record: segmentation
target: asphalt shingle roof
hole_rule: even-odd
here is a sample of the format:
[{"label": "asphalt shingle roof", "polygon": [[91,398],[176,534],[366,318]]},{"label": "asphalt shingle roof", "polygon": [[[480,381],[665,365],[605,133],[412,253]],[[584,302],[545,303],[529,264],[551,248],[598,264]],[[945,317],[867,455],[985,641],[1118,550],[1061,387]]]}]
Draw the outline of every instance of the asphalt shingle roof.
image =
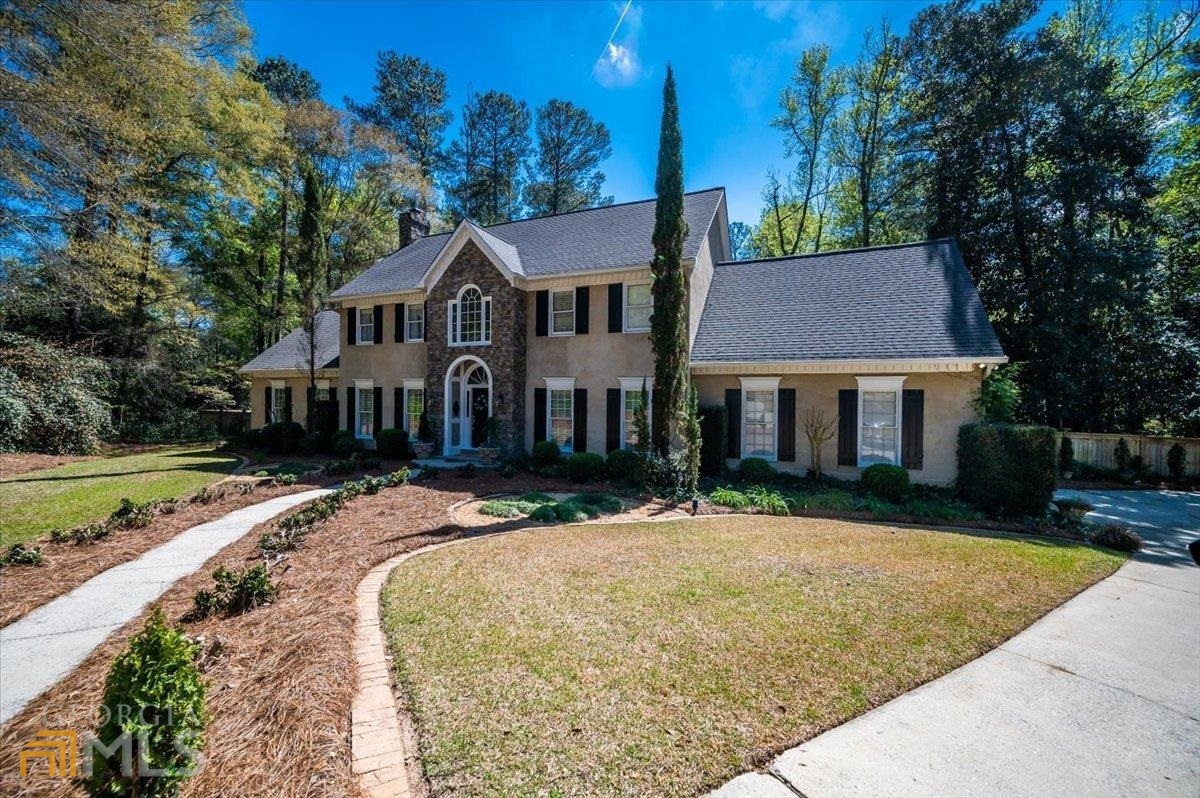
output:
[{"label": "asphalt shingle roof", "polygon": [[[541,277],[598,269],[609,269],[650,263],[653,254],[651,242],[656,201],[652,199],[512,222],[481,228],[489,239],[497,239],[509,248],[497,252],[507,263],[513,258],[519,269],[513,270],[528,277]],[[404,291],[419,287],[419,282],[451,234],[444,233],[423,238],[379,260],[364,272],[331,294],[330,299]],[[685,194],[684,213],[689,231],[682,250],[685,260],[696,257],[713,220],[725,189],[716,188]]]},{"label": "asphalt shingle roof", "polygon": [[1004,355],[955,243],[950,238],[935,241],[754,261],[727,262],[717,265],[693,348],[692,363],[729,362],[1000,357]]},{"label": "asphalt shingle roof", "polygon": [[[304,329],[300,327],[290,332],[273,345],[238,370],[244,372],[293,369],[308,371],[308,342]],[[315,360],[318,368],[334,368],[338,366],[340,336],[340,320],[338,311],[326,310],[317,315]]]}]

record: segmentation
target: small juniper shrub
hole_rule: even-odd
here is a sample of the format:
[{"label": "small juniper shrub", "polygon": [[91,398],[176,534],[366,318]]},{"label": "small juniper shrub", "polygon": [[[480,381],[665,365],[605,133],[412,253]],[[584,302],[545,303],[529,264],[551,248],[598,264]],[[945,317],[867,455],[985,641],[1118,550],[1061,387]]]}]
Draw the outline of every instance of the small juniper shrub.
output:
[{"label": "small juniper shrub", "polygon": [[738,469],[739,479],[744,483],[748,484],[770,482],[776,478],[776,471],[765,459],[754,457],[741,459]]},{"label": "small juniper shrub", "polygon": [[6,553],[0,556],[0,568],[19,565],[39,566],[45,564],[45,558],[40,547],[35,546],[29,547],[19,543],[14,543],[9,548]]},{"label": "small juniper shrub", "polygon": [[866,468],[862,473],[861,478],[862,486],[869,494],[893,503],[902,502],[908,494],[910,487],[910,480],[907,472],[903,467],[889,464],[877,463]]},{"label": "small juniper shrub", "polygon": [[1140,479],[1145,478],[1149,472],[1142,455],[1135,455],[1130,458],[1129,466],[1131,473],[1135,478]]},{"label": "small juniper shrub", "polygon": [[1131,452],[1127,441],[1123,438],[1119,438],[1114,448],[1114,460],[1117,471],[1123,474],[1127,473],[1130,468]]},{"label": "small juniper shrub", "polygon": [[1186,449],[1179,443],[1174,443],[1168,451],[1167,458],[1167,468],[1172,478],[1177,481],[1182,481],[1186,473],[1187,459]]},{"label": "small juniper shrub", "polygon": [[605,459],[601,454],[586,452],[575,452],[567,459],[567,473],[571,480],[578,483],[588,483],[602,478],[605,470]]},{"label": "small juniper shrub", "polygon": [[1074,471],[1074,454],[1073,443],[1071,439],[1064,434],[1060,441],[1058,457],[1059,474],[1069,473]]},{"label": "small juniper shrub", "polygon": [[213,571],[214,586],[212,590],[200,590],[194,595],[192,618],[200,619],[219,612],[231,615],[240,614],[270,603],[276,595],[279,586],[271,580],[267,565],[261,564],[237,571],[222,566]]},{"label": "small juniper shrub", "polygon": [[523,514],[514,503],[505,501],[493,500],[486,502],[479,507],[479,513],[499,518],[520,518]]},{"label": "small juniper shrub", "polygon": [[125,733],[146,743],[138,751],[139,758],[159,775],[153,777],[132,775],[122,767],[121,749],[118,745],[107,757],[95,749],[91,777],[84,786],[92,796],[138,795],[149,796],[177,795],[182,782],[192,774],[197,764],[193,754],[204,749],[205,703],[206,686],[197,663],[200,646],[180,629],[168,625],[161,608],[155,607],[143,630],[131,639],[127,648],[112,661],[105,683],[101,715],[106,719],[97,731],[97,739],[107,746],[112,745]]},{"label": "small juniper shrub", "polygon": [[558,518],[555,504],[545,504],[537,507],[529,516],[530,520],[541,522],[556,522]]},{"label": "small juniper shrub", "polygon": [[1095,545],[1126,552],[1136,552],[1140,550],[1143,542],[1139,535],[1128,527],[1117,524],[1105,524],[1091,527],[1086,533],[1087,540]]},{"label": "small juniper shrub", "polygon": [[565,523],[576,523],[584,521],[588,519],[588,514],[577,505],[569,502],[560,502],[554,505],[544,505],[544,507],[553,507],[555,516],[558,521]]}]

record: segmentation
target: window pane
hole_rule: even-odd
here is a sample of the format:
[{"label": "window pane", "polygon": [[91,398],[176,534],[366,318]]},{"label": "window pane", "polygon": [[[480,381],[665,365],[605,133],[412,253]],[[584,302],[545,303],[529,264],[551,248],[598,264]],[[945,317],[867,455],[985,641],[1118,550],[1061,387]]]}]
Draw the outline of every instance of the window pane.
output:
[{"label": "window pane", "polygon": [[275,422],[280,422],[285,420],[285,393],[283,388],[272,388],[272,416],[270,421]]},{"label": "window pane", "polygon": [[[642,391],[638,390],[628,390],[624,392],[624,448],[633,448],[637,446],[638,440],[636,425],[636,415],[637,409],[642,403]],[[647,426],[649,423],[649,408],[647,408]]]},{"label": "window pane", "polygon": [[373,401],[373,392],[369,389],[359,389],[357,392],[359,400],[359,426],[358,435],[361,437],[369,437],[373,435],[373,418],[374,414]]},{"label": "window pane", "polygon": [[410,304],[406,306],[407,322],[407,329],[406,340],[417,341],[423,340],[424,314],[423,306]]},{"label": "window pane", "polygon": [[572,311],[574,304],[573,299],[574,291],[554,291],[552,295],[553,310],[556,312],[563,311]]},{"label": "window pane", "polygon": [[649,305],[652,301],[652,292],[650,284],[636,284],[627,286],[627,301],[630,306],[643,305]]},{"label": "window pane", "polygon": [[407,394],[406,421],[408,430],[411,438],[415,439],[419,429],[420,421],[420,417],[423,410],[424,400],[424,389],[408,389]]},{"label": "window pane", "polygon": [[775,457],[775,392],[771,390],[749,390],[745,392],[744,456]]},{"label": "window pane", "polygon": [[569,390],[551,390],[549,399],[550,405],[550,439],[556,442],[562,450],[568,451],[572,449],[573,443],[573,392]]},{"label": "window pane", "polygon": [[373,309],[359,309],[358,313],[359,327],[359,342],[364,342],[373,341],[374,335],[374,318]]},{"label": "window pane", "polygon": [[558,291],[551,293],[552,312],[553,322],[552,331],[556,333],[570,333],[574,331],[574,291]]},{"label": "window pane", "polygon": [[460,328],[459,343],[479,343],[485,340],[484,335],[485,326],[483,297],[477,289],[471,288],[464,292],[458,303],[458,315]]},{"label": "window pane", "polygon": [[635,308],[630,306],[627,316],[627,325],[628,329],[648,329],[650,326],[650,317],[653,309],[649,307]]},{"label": "window pane", "polygon": [[880,463],[894,464],[898,462],[897,451],[897,393],[893,391],[865,391],[862,396],[863,407],[862,415],[860,463],[864,466]]}]

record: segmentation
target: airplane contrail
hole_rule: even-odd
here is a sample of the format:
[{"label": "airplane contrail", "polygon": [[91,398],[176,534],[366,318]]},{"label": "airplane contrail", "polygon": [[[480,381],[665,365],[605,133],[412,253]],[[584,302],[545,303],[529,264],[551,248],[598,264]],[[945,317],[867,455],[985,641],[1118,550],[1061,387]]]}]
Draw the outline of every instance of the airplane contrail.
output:
[{"label": "airplane contrail", "polygon": [[633,0],[627,0],[627,1],[610,36],[602,50],[601,57],[607,54],[614,38],[625,16],[631,5]]}]

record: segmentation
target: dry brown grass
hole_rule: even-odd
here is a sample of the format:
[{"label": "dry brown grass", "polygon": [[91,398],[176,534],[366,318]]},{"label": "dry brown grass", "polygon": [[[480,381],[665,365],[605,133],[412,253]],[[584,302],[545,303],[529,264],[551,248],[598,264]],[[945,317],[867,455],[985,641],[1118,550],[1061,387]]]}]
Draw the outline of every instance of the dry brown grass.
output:
[{"label": "dry brown grass", "polygon": [[394,571],[384,598],[385,622],[419,732],[422,760],[434,795],[695,795],[763,762],[769,757],[981,655],[1124,562],[1119,555],[1069,542],[906,529],[877,525],[767,517],[719,517],[702,520],[544,528],[453,546],[411,560]]},{"label": "dry brown grass", "polygon": [[[291,555],[275,572],[282,585],[277,602],[238,617],[216,617],[185,625],[190,634],[202,634],[208,644],[220,639],[225,653],[207,666],[209,722],[205,768],[184,786],[183,796],[278,797],[359,795],[359,789],[350,767],[350,706],[356,688],[352,652],[355,587],[373,565],[406,550],[460,535],[461,528],[449,522],[448,506],[474,496],[512,489],[512,482],[489,475],[467,480],[443,473],[437,482],[392,489],[355,499],[335,518],[309,535],[303,548]],[[145,622],[146,612],[112,635],[72,673],[0,729],[0,795],[80,795],[78,787],[45,778],[17,779],[17,759],[19,747],[40,728],[73,728],[82,733],[91,729],[109,661]],[[201,570],[175,584],[160,600],[168,617],[179,623],[190,608],[195,590],[211,585],[210,572],[219,565],[242,566],[258,558],[257,538],[269,525],[262,525],[209,560]],[[563,483],[539,479],[538,489],[562,489]]]}]

